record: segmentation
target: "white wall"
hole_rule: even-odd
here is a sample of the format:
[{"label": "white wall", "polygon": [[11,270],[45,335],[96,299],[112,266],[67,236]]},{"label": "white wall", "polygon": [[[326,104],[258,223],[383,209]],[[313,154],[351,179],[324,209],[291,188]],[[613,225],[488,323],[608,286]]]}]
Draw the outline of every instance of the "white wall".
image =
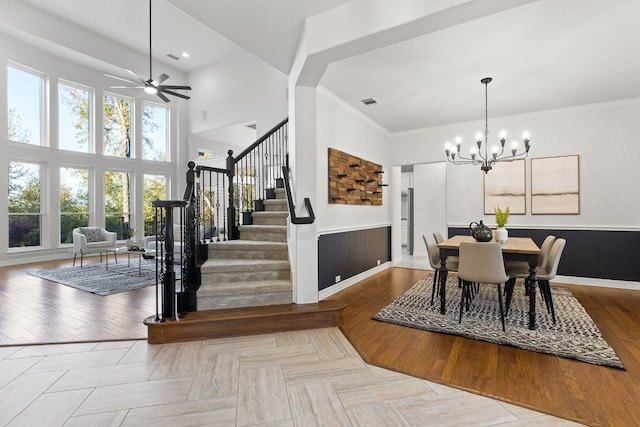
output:
[{"label": "white wall", "polygon": [[287,90],[288,82],[287,76],[246,51],[241,51],[224,60],[188,74],[188,82],[194,89],[189,104],[189,123],[190,133],[195,133],[255,121],[257,135],[261,136],[287,116],[288,112]]},{"label": "white wall", "polygon": [[318,172],[317,189],[317,196],[314,201],[314,208],[316,212],[318,234],[330,232],[391,225],[391,199],[388,186],[383,188],[383,202],[381,206],[329,204],[328,199],[328,148],[334,148],[381,165],[384,171],[383,182],[388,183],[391,178],[390,152],[392,148],[390,135],[380,127],[362,116],[322,87],[318,90],[317,107],[317,125],[316,168]]},{"label": "white wall", "polygon": [[[505,129],[511,135],[520,135],[525,129],[531,133],[531,147],[530,158],[579,154],[580,180],[580,215],[530,215],[530,159],[526,159],[527,215],[512,215],[508,224],[513,227],[556,227],[582,229],[640,229],[640,200],[636,195],[635,187],[640,180],[640,169],[637,165],[637,160],[640,156],[640,100],[632,99],[603,104],[582,106],[523,115],[489,119],[490,140],[496,140],[500,130]],[[484,127],[484,121],[464,123],[393,135],[392,163],[396,165],[440,161],[445,160],[444,143],[460,135],[471,141],[478,130]],[[447,163],[446,191],[447,197],[447,222],[449,226],[467,226],[470,222],[482,219],[489,224],[495,223],[494,217],[483,215],[483,175],[478,166],[457,166]]]}]

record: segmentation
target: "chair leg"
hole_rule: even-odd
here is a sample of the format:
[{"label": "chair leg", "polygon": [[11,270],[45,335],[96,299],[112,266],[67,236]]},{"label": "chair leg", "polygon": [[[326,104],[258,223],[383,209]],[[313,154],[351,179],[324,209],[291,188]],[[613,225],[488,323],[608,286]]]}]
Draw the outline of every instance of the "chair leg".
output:
[{"label": "chair leg", "polygon": [[438,295],[440,294],[439,283],[439,269],[436,269],[434,273],[434,279],[432,287],[431,304],[433,306],[436,287],[438,287]]},{"label": "chair leg", "polygon": [[80,260],[81,264],[81,269],[83,266],[83,253],[81,252],[80,256],[81,254],[81,262]]},{"label": "chair leg", "polygon": [[499,305],[501,317],[503,331],[506,331],[505,324],[505,314],[503,302],[502,287],[503,286],[499,283],[498,282],[498,287]]},{"label": "chair leg", "polygon": [[74,257],[72,266],[75,266],[76,258],[77,254],[75,253],[74,252]]},{"label": "chair leg", "polygon": [[505,287],[506,300],[505,309],[505,313],[508,315],[512,298],[513,292],[515,285],[516,280],[515,278],[511,278],[506,282]]},{"label": "chair leg", "polygon": [[464,306],[466,301],[467,308],[468,311],[468,300],[467,302],[465,296],[466,298],[467,283],[469,282],[463,281],[462,282],[461,299],[460,304],[459,319],[459,323],[461,323],[463,312]]},{"label": "chair leg", "polygon": [[551,291],[550,282],[546,280],[544,281],[540,282],[544,284],[545,291],[546,295],[546,299],[547,304],[550,309],[552,316],[553,321],[554,325],[556,323],[556,319],[554,306],[553,299]]},{"label": "chair leg", "polygon": [[116,265],[118,261],[117,260],[117,251],[114,249],[113,248],[114,257]]}]

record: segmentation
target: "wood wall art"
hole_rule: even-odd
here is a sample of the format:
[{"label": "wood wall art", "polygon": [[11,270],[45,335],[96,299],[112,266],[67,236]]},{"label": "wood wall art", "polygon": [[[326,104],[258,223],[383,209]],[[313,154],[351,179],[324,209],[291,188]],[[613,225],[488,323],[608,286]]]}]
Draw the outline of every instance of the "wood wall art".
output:
[{"label": "wood wall art", "polygon": [[490,172],[484,175],[484,213],[488,215],[494,215],[494,207],[498,206],[504,211],[508,206],[511,214],[526,214],[525,173],[525,161],[523,159],[510,162],[496,162]]},{"label": "wood wall art", "polygon": [[383,182],[383,173],[382,166],[347,153],[329,147],[329,161],[328,167],[329,203],[336,204],[367,205],[382,205],[382,187],[386,186]]},{"label": "wood wall art", "polygon": [[531,159],[531,204],[532,214],[580,214],[579,167],[579,155],[574,155],[556,157],[536,158]]}]

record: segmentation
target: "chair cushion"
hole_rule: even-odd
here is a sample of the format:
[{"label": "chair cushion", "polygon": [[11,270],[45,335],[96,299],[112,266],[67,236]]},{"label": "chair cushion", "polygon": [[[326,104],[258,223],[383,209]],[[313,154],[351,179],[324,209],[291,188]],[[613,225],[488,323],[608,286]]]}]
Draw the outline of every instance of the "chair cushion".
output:
[{"label": "chair cushion", "polygon": [[102,236],[101,231],[99,227],[80,227],[80,233],[84,234],[87,240],[87,243],[103,241],[104,240]]}]

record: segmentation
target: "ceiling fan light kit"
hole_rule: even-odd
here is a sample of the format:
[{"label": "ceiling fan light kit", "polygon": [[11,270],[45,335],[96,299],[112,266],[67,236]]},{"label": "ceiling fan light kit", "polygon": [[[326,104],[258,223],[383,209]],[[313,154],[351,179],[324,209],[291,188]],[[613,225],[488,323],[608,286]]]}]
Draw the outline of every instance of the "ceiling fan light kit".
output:
[{"label": "ceiling fan light kit", "polygon": [[125,70],[132,75],[135,81],[122,78],[106,74],[109,77],[124,81],[136,86],[113,86],[110,88],[127,89],[143,89],[145,93],[152,94],[157,94],[164,102],[170,102],[170,99],[164,94],[166,94],[189,100],[191,97],[175,91],[178,90],[191,90],[191,87],[186,85],[162,85],[162,83],[170,77],[164,73],[153,79],[152,63],[152,0],[149,0],[149,79],[146,79],[133,71],[128,69]]}]

